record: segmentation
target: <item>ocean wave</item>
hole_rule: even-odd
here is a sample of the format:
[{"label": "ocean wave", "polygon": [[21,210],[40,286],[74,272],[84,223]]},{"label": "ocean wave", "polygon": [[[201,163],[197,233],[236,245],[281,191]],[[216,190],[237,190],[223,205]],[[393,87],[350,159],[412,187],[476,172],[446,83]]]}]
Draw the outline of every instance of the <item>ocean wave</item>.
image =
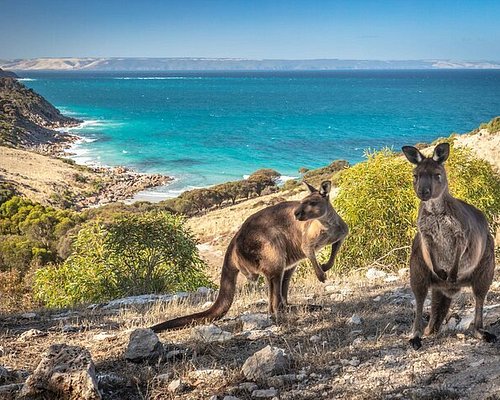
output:
[{"label": "ocean wave", "polygon": [[284,184],[286,181],[291,180],[297,179],[300,177],[294,176],[281,175],[278,179],[278,184]]},{"label": "ocean wave", "polygon": [[115,77],[112,79],[119,80],[194,80],[205,79],[202,77]]},{"label": "ocean wave", "polygon": [[37,79],[33,78],[19,78],[16,80],[26,82],[33,81],[37,81]]}]

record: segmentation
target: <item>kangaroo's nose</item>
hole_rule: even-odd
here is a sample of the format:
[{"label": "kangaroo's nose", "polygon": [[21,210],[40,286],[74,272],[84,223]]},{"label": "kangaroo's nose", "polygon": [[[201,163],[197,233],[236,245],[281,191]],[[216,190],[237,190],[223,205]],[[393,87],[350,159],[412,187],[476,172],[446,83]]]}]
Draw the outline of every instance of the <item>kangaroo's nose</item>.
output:
[{"label": "kangaroo's nose", "polygon": [[422,190],[422,194],[426,196],[430,194],[431,192],[430,188],[425,188],[423,189]]}]

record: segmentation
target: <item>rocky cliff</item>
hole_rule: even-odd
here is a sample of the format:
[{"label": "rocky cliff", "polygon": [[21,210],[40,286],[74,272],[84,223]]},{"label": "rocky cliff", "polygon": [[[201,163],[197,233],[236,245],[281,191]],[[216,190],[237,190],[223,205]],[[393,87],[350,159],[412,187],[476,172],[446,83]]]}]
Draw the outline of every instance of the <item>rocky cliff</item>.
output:
[{"label": "rocky cliff", "polygon": [[4,145],[12,147],[26,148],[43,144],[51,144],[60,142],[68,139],[67,135],[62,134],[54,130],[65,126],[73,126],[81,122],[76,119],[64,116],[44,98],[15,79],[11,77],[0,78],[0,145]]},{"label": "rocky cliff", "polygon": [[18,78],[18,77],[14,72],[2,70],[0,67],[0,78],[5,78],[3,77],[12,78]]}]

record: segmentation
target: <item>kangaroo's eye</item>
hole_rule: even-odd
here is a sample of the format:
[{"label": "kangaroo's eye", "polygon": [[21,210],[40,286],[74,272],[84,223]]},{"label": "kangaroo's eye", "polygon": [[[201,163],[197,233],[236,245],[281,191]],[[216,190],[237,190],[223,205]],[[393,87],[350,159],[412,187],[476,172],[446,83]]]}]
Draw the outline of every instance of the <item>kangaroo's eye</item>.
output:
[{"label": "kangaroo's eye", "polygon": [[440,181],[442,176],[440,175],[442,174],[435,174],[435,179]]}]

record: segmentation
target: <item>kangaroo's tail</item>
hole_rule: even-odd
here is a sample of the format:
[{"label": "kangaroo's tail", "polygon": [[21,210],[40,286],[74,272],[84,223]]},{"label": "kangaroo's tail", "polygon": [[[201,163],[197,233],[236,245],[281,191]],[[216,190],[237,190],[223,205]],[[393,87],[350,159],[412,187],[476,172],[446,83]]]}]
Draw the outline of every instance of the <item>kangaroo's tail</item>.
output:
[{"label": "kangaroo's tail", "polygon": [[221,274],[220,287],[217,298],[212,306],[208,309],[204,311],[180,317],[166,321],[150,327],[155,332],[160,332],[165,330],[180,329],[194,322],[209,322],[220,318],[224,316],[232,305],[236,289],[237,274],[240,273],[233,260],[233,251],[234,244],[231,243],[226,252]]}]

